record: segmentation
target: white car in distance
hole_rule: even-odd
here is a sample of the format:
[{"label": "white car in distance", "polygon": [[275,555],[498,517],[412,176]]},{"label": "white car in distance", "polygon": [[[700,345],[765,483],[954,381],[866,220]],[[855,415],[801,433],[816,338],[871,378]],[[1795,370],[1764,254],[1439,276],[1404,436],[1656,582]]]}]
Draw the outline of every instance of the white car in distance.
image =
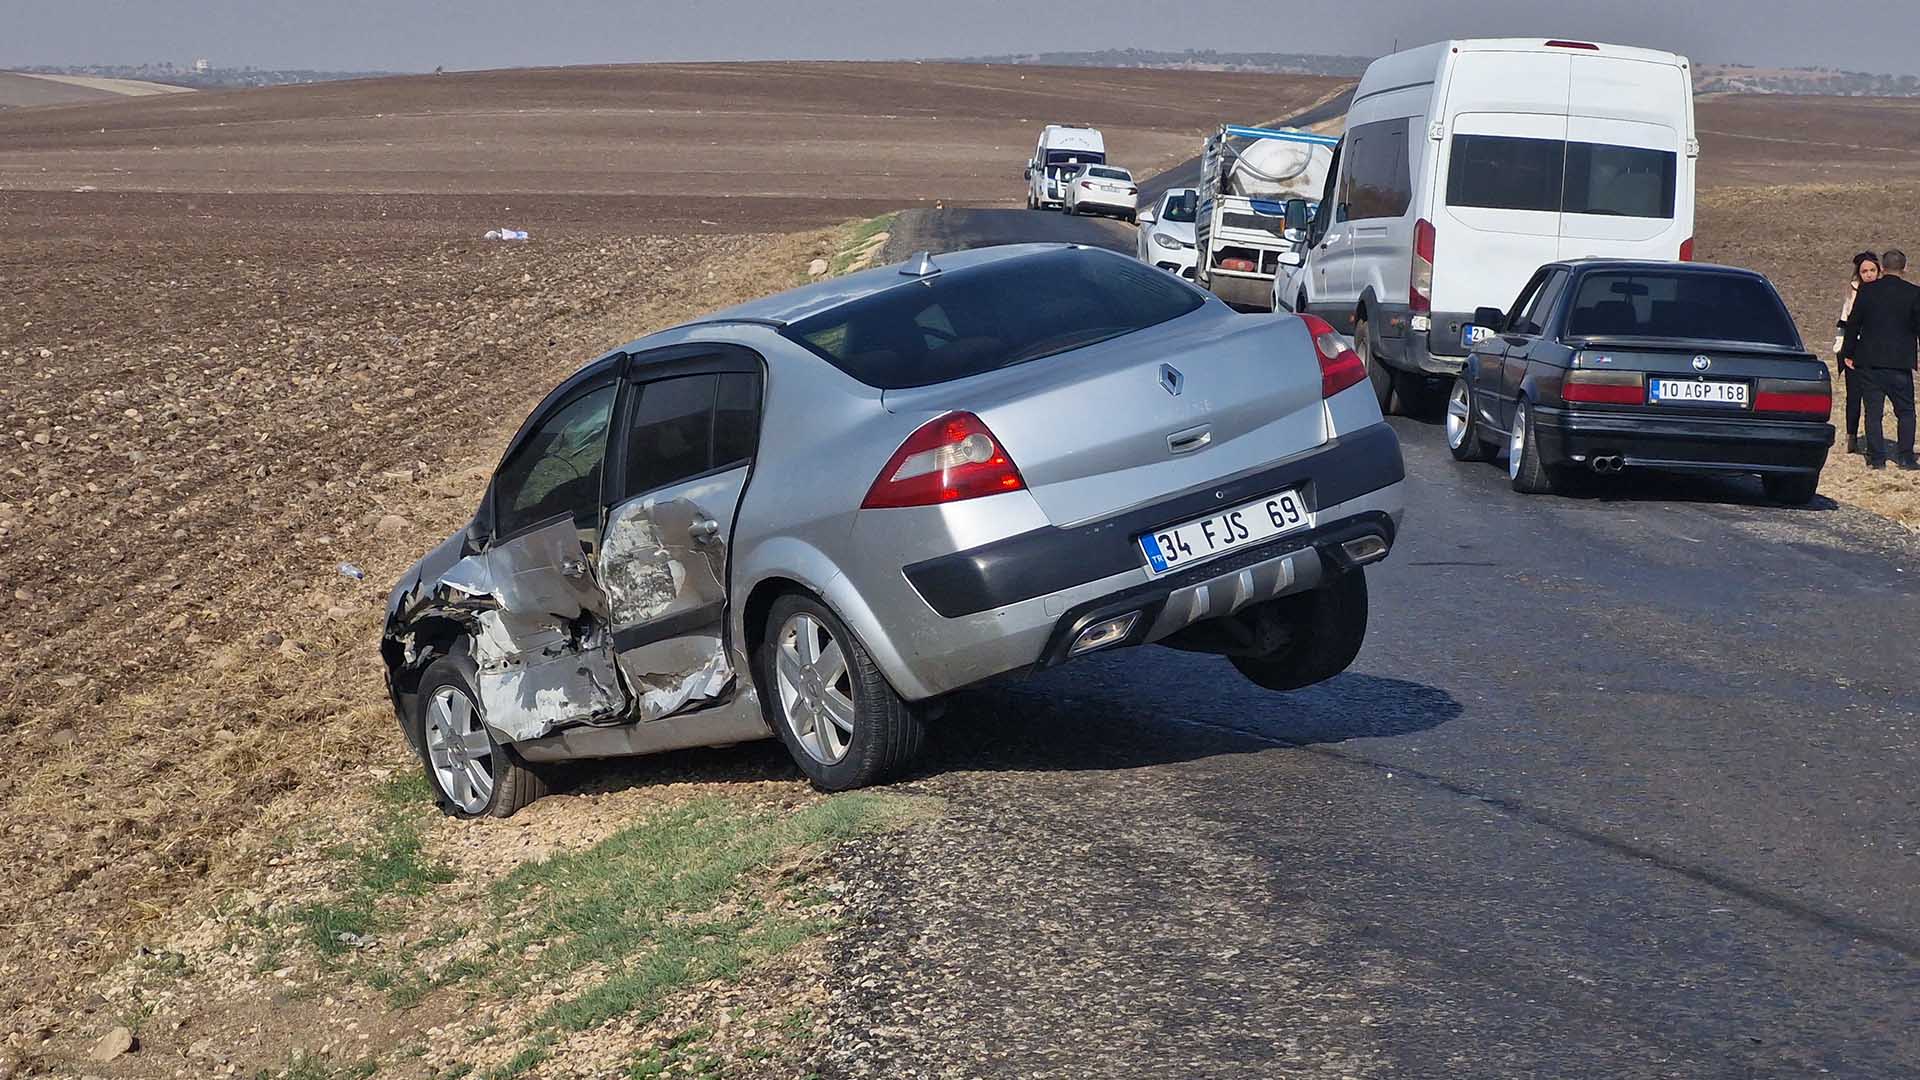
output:
[{"label": "white car in distance", "polygon": [[1120,217],[1131,223],[1136,221],[1136,213],[1138,189],[1129,170],[1109,165],[1086,165],[1070,176],[1066,192],[1066,212],[1071,215],[1094,214]]},{"label": "white car in distance", "polygon": [[1196,262],[1195,225],[1198,192],[1193,188],[1177,188],[1164,193],[1156,206],[1138,213],[1137,258],[1190,281],[1194,276]]}]

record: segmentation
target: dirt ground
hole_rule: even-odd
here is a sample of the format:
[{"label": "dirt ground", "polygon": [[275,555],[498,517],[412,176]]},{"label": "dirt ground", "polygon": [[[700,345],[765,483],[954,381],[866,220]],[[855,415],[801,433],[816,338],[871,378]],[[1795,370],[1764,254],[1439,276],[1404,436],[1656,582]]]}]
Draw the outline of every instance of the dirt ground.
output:
[{"label": "dirt ground", "polygon": [[[500,989],[436,981],[402,1005],[389,980],[432,960],[434,904],[474,903],[519,869],[711,795],[757,813],[800,816],[817,801],[769,746],[584,769],[567,792],[506,825],[467,829],[414,812],[382,819],[382,787],[410,770],[382,690],[374,645],[385,588],[415,556],[464,520],[509,431],[558,377],[599,351],[718,305],[793,284],[813,257],[836,258],[856,219],[912,205],[1018,203],[1019,167],[1039,123],[1072,118],[1101,126],[1117,159],[1143,172],[1190,155],[1211,123],[1285,116],[1338,89],[1336,80],[1195,73],[920,65],[754,64],[492,73],[199,94],[0,113],[0,566],[0,730],[10,749],[0,805],[0,1068],[133,1076],[221,1074],[455,1076],[459,1067],[588,1076],[718,1053],[740,1075],[799,1075],[811,1036],[804,1017],[692,1033],[702,1001],[744,1018],[817,989],[818,959],[803,940],[770,961],[565,1037],[529,1025],[527,1000]],[[1825,340],[1849,252],[1913,227],[1920,128],[1886,102],[1702,101],[1701,254],[1774,274],[1811,341]],[[319,906],[353,894],[352,873],[394,820],[422,821],[403,890],[364,897],[378,934],[414,950],[376,970],[299,936]],[[1910,480],[1834,464],[1824,491],[1920,521]],[[1777,133],[1819,131],[1838,142],[1886,147],[1853,173]],[[142,1045],[102,1066],[86,1063],[94,1042],[124,1024]],[[770,912],[790,903],[771,868],[757,881]],[[481,240],[496,224],[530,229],[524,245]],[[805,863],[801,844],[765,866]]]}]

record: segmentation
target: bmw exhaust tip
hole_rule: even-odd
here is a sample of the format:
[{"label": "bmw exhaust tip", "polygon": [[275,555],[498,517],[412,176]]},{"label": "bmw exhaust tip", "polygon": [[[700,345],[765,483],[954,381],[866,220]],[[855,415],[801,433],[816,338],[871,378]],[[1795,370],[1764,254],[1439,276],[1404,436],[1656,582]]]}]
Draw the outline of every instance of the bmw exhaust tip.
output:
[{"label": "bmw exhaust tip", "polygon": [[1623,458],[1617,455],[1609,456],[1603,456],[1592,457],[1591,466],[1595,474],[1612,474],[1621,472],[1624,467]]},{"label": "bmw exhaust tip", "polygon": [[1094,623],[1080,632],[1068,650],[1068,657],[1075,657],[1123,642],[1128,639],[1139,616],[1138,610],[1126,614]]}]

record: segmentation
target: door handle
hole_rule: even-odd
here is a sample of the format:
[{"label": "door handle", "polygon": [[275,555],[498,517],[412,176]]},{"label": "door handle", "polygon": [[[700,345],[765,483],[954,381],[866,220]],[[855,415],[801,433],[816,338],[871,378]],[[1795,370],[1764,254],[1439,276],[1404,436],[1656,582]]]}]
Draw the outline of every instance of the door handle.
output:
[{"label": "door handle", "polygon": [[585,576],[587,567],[584,561],[573,559],[564,559],[560,565],[561,573],[566,577],[576,579]]},{"label": "door handle", "polygon": [[691,523],[688,530],[690,537],[697,543],[708,543],[715,539],[719,532],[719,525],[716,520],[708,518],[700,518]]},{"label": "door handle", "polygon": [[1210,425],[1203,425],[1168,435],[1169,450],[1176,455],[1194,452],[1204,448],[1211,443]]}]

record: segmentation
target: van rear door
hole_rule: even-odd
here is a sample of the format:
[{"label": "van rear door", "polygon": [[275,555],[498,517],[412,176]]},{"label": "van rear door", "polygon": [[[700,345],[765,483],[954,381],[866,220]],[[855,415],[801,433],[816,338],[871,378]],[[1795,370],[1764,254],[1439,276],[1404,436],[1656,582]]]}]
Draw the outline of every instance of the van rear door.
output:
[{"label": "van rear door", "polygon": [[1611,257],[1676,258],[1682,242],[1692,235],[1694,163],[1687,150],[1691,88],[1684,70],[1675,65],[1578,54],[1573,58],[1569,97],[1567,176],[1559,257],[1572,259],[1595,253]]}]

